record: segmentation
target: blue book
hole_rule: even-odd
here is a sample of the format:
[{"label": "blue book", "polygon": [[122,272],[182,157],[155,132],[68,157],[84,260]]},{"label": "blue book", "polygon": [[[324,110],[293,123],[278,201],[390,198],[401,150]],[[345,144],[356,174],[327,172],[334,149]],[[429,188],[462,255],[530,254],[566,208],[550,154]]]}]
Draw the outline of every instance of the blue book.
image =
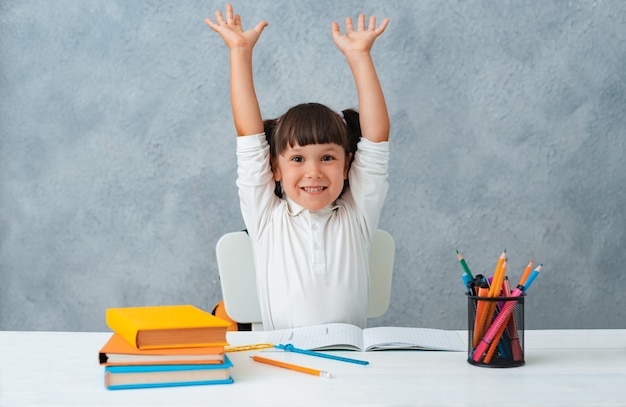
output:
[{"label": "blue book", "polygon": [[190,386],[195,385],[228,384],[233,382],[230,372],[232,364],[226,355],[223,364],[185,364],[163,365],[141,365],[109,366],[105,367],[105,387],[111,390],[156,387]]}]

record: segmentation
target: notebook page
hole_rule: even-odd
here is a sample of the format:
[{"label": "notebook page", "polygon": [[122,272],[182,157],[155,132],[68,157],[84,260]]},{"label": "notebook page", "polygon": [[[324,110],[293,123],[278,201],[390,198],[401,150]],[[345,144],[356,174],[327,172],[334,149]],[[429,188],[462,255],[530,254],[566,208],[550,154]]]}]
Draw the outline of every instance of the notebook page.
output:
[{"label": "notebook page", "polygon": [[366,350],[401,349],[415,349],[434,350],[457,351],[467,351],[465,343],[455,331],[426,328],[398,327],[373,327],[364,330],[364,343]]},{"label": "notebook page", "polygon": [[312,350],[331,349],[346,349],[361,350],[362,346],[362,332],[361,328],[349,324],[335,323],[325,324],[291,329],[277,330],[269,332],[268,341],[273,344],[291,344],[297,348]]}]

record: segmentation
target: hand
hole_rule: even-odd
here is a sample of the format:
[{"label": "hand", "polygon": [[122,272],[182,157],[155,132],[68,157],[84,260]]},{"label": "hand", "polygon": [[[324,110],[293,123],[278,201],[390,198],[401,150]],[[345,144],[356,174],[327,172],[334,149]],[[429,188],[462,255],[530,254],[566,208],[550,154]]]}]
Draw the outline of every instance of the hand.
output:
[{"label": "hand", "polygon": [[260,22],[251,30],[244,31],[241,22],[241,18],[239,14],[234,14],[232,5],[226,4],[226,19],[225,21],[222,14],[219,10],[215,12],[216,19],[216,23],[209,18],[205,19],[206,24],[212,29],[220,35],[226,44],[231,50],[237,48],[248,48],[251,50],[255,45],[263,30],[269,24],[264,21]]},{"label": "hand", "polygon": [[369,25],[366,30],[365,23],[365,17],[363,13],[358,16],[357,30],[355,32],[353,25],[352,18],[348,16],[345,20],[346,28],[346,34],[342,36],[338,22],[332,22],[332,36],[335,43],[339,50],[346,55],[354,52],[358,53],[370,51],[376,38],[383,33],[389,23],[389,19],[385,18],[380,26],[376,28],[376,17],[372,15],[369,19]]}]

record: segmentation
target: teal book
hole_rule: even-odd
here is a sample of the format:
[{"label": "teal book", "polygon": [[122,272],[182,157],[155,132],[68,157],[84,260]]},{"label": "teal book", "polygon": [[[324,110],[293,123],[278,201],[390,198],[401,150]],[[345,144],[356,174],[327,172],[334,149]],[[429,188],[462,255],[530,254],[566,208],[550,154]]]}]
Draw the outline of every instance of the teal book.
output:
[{"label": "teal book", "polygon": [[142,388],[203,385],[222,384],[228,384],[233,382],[230,372],[232,364],[226,355],[222,364],[185,364],[163,365],[139,365],[109,366],[105,367],[105,387],[110,390]]}]

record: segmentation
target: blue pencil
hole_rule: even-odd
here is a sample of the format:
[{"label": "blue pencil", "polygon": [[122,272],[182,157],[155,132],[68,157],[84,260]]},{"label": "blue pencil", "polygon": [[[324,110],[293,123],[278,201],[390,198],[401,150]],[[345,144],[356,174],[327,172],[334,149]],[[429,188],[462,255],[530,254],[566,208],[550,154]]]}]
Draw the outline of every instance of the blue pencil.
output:
[{"label": "blue pencil", "polygon": [[367,361],[354,359],[322,353],[314,351],[306,350],[297,348],[290,344],[284,345],[281,344],[273,346],[276,348],[291,352],[320,357],[334,360],[363,365],[367,365],[370,363]]}]

